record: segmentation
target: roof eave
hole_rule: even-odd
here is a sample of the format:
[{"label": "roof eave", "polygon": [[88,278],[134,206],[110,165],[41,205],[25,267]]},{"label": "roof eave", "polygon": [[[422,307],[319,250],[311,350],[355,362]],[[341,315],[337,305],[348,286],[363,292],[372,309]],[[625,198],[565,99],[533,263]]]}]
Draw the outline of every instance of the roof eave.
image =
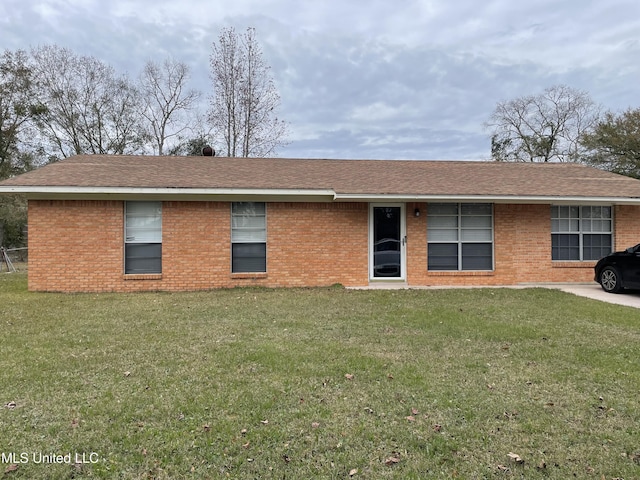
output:
[{"label": "roof eave", "polygon": [[334,190],[286,189],[246,189],[224,188],[175,188],[159,187],[155,188],[141,187],[79,187],[57,186],[0,186],[0,194],[23,194],[29,199],[58,200],[156,200],[179,201],[236,201],[240,198],[246,201],[284,201],[307,202],[325,202],[334,200],[335,194]]},{"label": "roof eave", "polygon": [[640,197],[584,196],[571,195],[567,196],[516,195],[484,195],[462,194],[419,195],[411,194],[336,194],[335,201],[370,202],[382,202],[386,201],[405,202],[420,202],[424,203],[435,202],[457,202],[513,204],[579,204],[583,205],[594,204],[617,204],[640,205]]},{"label": "roof eave", "polygon": [[0,194],[23,194],[29,199],[62,200],[152,200],[197,201],[271,201],[312,202],[442,202],[470,202],[516,204],[617,204],[640,205],[640,197],[570,195],[565,196],[517,195],[431,194],[397,194],[337,193],[331,189],[262,189],[216,188],[130,187],[39,186],[0,186]]}]

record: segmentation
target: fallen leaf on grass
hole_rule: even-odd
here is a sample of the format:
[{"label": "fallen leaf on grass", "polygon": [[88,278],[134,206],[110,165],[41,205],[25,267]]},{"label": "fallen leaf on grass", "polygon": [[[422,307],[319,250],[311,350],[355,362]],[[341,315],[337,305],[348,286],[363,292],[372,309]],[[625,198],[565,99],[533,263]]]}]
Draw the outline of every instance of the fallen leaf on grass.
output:
[{"label": "fallen leaf on grass", "polygon": [[412,415],[417,415],[419,413],[418,409],[414,408],[412,408],[411,413],[412,411]]},{"label": "fallen leaf on grass", "polygon": [[442,430],[442,426],[439,424],[434,424],[432,427],[432,429],[436,432],[440,432]]},{"label": "fallen leaf on grass", "polygon": [[346,375],[345,373],[345,378],[348,380],[352,380],[354,379],[354,375],[352,374],[347,373]]},{"label": "fallen leaf on grass", "polygon": [[5,405],[6,408],[10,409],[14,409],[16,407],[16,403],[15,401],[11,401],[6,404]]},{"label": "fallen leaf on grass", "polygon": [[518,464],[523,464],[524,462],[524,461],[518,454],[511,452],[510,451],[507,455],[511,460]]},{"label": "fallen leaf on grass", "polygon": [[415,417],[411,415],[406,417],[405,417],[407,421],[412,422],[416,421],[415,420]]},{"label": "fallen leaf on grass", "polygon": [[18,464],[11,464],[5,469],[4,473],[6,474],[17,470],[19,466]]},{"label": "fallen leaf on grass", "polygon": [[248,442],[242,445],[243,448],[248,449],[250,445],[250,444],[249,440]]},{"label": "fallen leaf on grass", "polygon": [[358,469],[354,469],[356,468],[349,470],[349,476],[352,477],[358,473]]},{"label": "fallen leaf on grass", "polygon": [[397,457],[393,456],[388,458],[385,460],[385,465],[390,466],[396,464],[400,462],[400,459]]},{"label": "fallen leaf on grass", "polygon": [[203,429],[205,432],[209,432],[211,428],[209,424],[205,424],[204,426],[203,424]]},{"label": "fallen leaf on grass", "polygon": [[317,428],[321,425],[317,422],[312,422],[311,426],[313,427],[311,428]]},{"label": "fallen leaf on grass", "polygon": [[270,422],[268,420],[264,420],[260,422],[261,424],[266,425]]},{"label": "fallen leaf on grass", "polygon": [[129,377],[131,374],[131,372],[129,371],[125,371],[124,374],[125,377]]},{"label": "fallen leaf on grass", "polygon": [[74,418],[71,423],[71,427],[73,428],[77,428],[79,425],[79,419],[75,418]]}]

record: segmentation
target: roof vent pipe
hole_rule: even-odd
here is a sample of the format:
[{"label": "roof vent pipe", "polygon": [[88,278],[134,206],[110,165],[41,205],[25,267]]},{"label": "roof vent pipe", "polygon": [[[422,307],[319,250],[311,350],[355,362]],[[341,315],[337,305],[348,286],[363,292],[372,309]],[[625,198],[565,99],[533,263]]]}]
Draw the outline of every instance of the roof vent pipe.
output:
[{"label": "roof vent pipe", "polygon": [[213,148],[207,145],[202,148],[202,155],[205,156],[211,156],[211,157],[215,156],[215,152]]}]

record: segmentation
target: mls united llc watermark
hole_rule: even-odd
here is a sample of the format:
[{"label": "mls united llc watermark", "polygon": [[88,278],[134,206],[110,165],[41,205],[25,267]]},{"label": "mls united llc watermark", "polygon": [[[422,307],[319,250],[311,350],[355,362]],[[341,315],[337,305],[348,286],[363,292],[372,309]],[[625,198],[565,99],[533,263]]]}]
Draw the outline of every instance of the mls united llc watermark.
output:
[{"label": "mls united llc watermark", "polygon": [[63,454],[39,452],[0,452],[0,463],[5,464],[25,464],[29,463],[40,464],[94,464],[100,461],[99,453],[93,452],[68,452]]}]

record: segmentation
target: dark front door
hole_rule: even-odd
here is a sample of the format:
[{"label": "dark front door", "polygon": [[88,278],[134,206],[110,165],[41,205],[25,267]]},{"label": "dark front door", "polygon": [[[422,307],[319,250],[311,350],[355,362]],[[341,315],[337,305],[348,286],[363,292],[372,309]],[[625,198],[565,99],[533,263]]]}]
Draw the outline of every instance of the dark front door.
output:
[{"label": "dark front door", "polygon": [[403,259],[403,251],[404,243],[402,215],[404,209],[400,206],[373,206],[372,211],[372,276],[375,278],[404,278]]}]

